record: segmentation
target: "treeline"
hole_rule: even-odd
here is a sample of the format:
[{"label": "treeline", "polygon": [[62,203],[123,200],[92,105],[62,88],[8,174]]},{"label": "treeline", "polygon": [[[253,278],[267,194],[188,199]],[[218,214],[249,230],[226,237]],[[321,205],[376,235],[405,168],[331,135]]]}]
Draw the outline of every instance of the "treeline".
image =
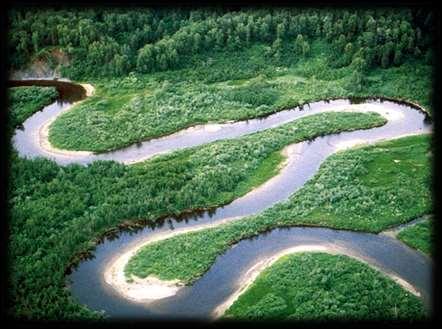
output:
[{"label": "treeline", "polygon": [[201,9],[156,9],[140,8],[127,10],[119,9],[95,9],[71,11],[61,10],[14,10],[10,12],[10,34],[9,43],[10,63],[13,68],[20,67],[39,56],[50,55],[51,50],[60,49],[71,58],[71,74],[108,76],[126,74],[132,71],[144,73],[181,67],[190,61],[189,57],[211,51],[233,51],[248,47],[255,43],[264,43],[271,46],[269,55],[279,57],[283,48],[290,46],[294,57],[308,56],[312,40],[319,38],[326,40],[332,46],[331,61],[335,66],[344,66],[354,62],[355,67],[383,66],[400,65],[408,57],[430,56],[433,16],[431,12],[390,9],[362,10],[302,9],[289,8],[228,10],[207,8]]}]

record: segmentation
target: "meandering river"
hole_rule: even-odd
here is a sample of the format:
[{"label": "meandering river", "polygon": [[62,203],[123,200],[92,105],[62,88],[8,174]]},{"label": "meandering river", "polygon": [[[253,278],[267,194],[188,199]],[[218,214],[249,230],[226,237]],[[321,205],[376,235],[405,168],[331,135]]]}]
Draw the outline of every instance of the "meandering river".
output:
[{"label": "meandering river", "polygon": [[336,151],[362,143],[370,143],[412,134],[431,133],[431,126],[425,113],[408,104],[376,99],[367,99],[358,104],[344,99],[318,102],[288,110],[281,111],[263,118],[231,123],[199,125],[167,136],[138,143],[122,149],[101,154],[89,152],[72,152],[48,148],[47,134],[42,133],[43,127],[48,126],[57,116],[71,108],[72,104],[86,98],[87,91],[79,85],[65,81],[41,80],[26,80],[22,81],[10,81],[11,85],[49,85],[57,87],[60,93],[59,99],[25,121],[21,129],[17,129],[13,138],[14,146],[21,156],[32,158],[38,156],[48,157],[63,166],[72,163],[87,164],[97,160],[112,160],[127,164],[145,160],[159,154],[223,139],[234,138],[278,126],[305,116],[330,111],[375,111],[389,120],[381,127],[329,135],[289,146],[285,150],[287,161],[279,174],[258,188],[226,205],[210,211],[204,211],[184,216],[167,218],[154,227],[147,227],[136,232],[121,232],[115,240],[107,238],[96,248],[93,259],[83,261],[66,279],[74,297],[81,303],[95,310],[103,310],[113,318],[135,318],[179,317],[208,318],[213,314],[214,310],[240,288],[248,271],[253,265],[289,248],[307,245],[329,247],[363,260],[372,266],[404,280],[415,288],[429,308],[431,297],[431,281],[432,261],[426,256],[406,246],[389,235],[351,232],[322,228],[305,228],[299,227],[276,229],[253,238],[241,241],[224,254],[218,257],[214,265],[195,284],[180,289],[175,295],[146,303],[133,302],[104,281],[103,274],[115,257],[156,236],[178,231],[218,224],[260,212],[274,204],[285,200],[304,185],[316,172],[323,161]]}]

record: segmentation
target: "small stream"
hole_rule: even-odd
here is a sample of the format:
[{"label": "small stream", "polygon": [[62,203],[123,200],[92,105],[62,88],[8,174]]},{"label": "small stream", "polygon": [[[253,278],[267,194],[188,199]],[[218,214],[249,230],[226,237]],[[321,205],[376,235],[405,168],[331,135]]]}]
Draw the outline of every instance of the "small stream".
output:
[{"label": "small stream", "polygon": [[[330,245],[347,250],[370,263],[409,282],[420,292],[426,305],[430,306],[431,294],[431,259],[390,237],[385,235],[334,230],[323,228],[305,228],[299,227],[276,229],[253,238],[241,241],[224,254],[218,257],[215,263],[206,274],[193,285],[181,289],[177,295],[146,304],[132,302],[117,294],[103,279],[103,270],[113,256],[124,251],[130,246],[155,234],[172,230],[211,224],[220,221],[232,220],[258,213],[287,198],[303,186],[317,171],[322,162],[344,145],[349,146],[362,142],[371,143],[408,134],[431,133],[431,126],[425,114],[408,105],[377,99],[366,99],[360,104],[389,117],[388,123],[381,127],[329,135],[293,145],[286,165],[279,174],[258,188],[226,205],[210,211],[201,211],[185,216],[169,217],[153,227],[147,227],[136,232],[121,232],[116,239],[107,238],[97,246],[93,258],[82,262],[68,277],[68,284],[73,295],[79,302],[95,310],[103,310],[113,318],[140,318],[175,317],[208,318],[215,308],[225,300],[237,289],[245,272],[258,261],[268,258],[282,250],[299,245],[311,244]],[[55,85],[60,92],[60,99],[48,106],[25,121],[22,129],[17,129],[12,142],[21,156],[30,157],[42,156],[52,159],[61,165],[72,163],[87,164],[96,160],[112,160],[126,164],[143,160],[158,154],[208,143],[217,140],[233,138],[281,125],[307,115],[325,112],[350,105],[353,101],[344,99],[316,102],[305,106],[279,112],[263,118],[223,124],[211,124],[192,127],[164,137],[143,142],[118,150],[102,154],[74,155],[50,154],[41,148],[38,139],[38,131],[44,123],[68,109],[72,103],[84,99],[86,94],[80,85],[62,81],[27,80],[11,82],[17,85]]]}]

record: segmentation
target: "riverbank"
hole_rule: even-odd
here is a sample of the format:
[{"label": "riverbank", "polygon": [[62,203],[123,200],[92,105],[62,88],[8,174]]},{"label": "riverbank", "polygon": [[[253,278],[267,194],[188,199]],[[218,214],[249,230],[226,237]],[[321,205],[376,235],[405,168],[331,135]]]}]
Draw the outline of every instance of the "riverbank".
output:
[{"label": "riverbank", "polygon": [[137,302],[146,303],[159,299],[172,296],[176,294],[180,288],[185,284],[179,280],[161,280],[154,276],[149,276],[145,278],[140,278],[132,275],[129,279],[125,274],[125,268],[129,260],[142,248],[146,246],[162,240],[166,240],[175,236],[182,234],[200,231],[204,229],[212,228],[238,218],[227,218],[215,223],[196,226],[190,228],[178,229],[171,232],[164,232],[151,235],[147,239],[143,239],[125,247],[124,251],[109,260],[103,271],[103,280],[123,297]]},{"label": "riverbank", "polygon": [[333,255],[344,255],[355,259],[368,265],[372,268],[388,277],[398,284],[407,291],[420,298],[420,293],[409,283],[403,279],[392,273],[384,270],[375,265],[373,261],[366,257],[359,255],[353,251],[344,249],[336,245],[330,244],[326,245],[303,245],[283,250],[274,255],[269,258],[260,261],[251,267],[242,277],[238,283],[239,289],[235,291],[232,295],[215,309],[212,315],[214,319],[218,319],[224,315],[225,311],[231,307],[235,301],[239,299],[242,294],[244,294],[255,281],[258,276],[266,269],[270,267],[282,257],[290,254],[307,252],[310,253],[327,253]]},{"label": "riverbank", "polygon": [[[403,223],[428,211],[428,193],[424,184],[427,172],[415,169],[426,165],[429,160],[427,156],[427,144],[428,136],[410,136],[384,142],[345,152],[340,152],[328,158],[313,178],[288,200],[264,211],[258,215],[226,224],[217,228],[208,229],[203,232],[180,235],[158,244],[155,248],[148,246],[133,260],[131,274],[147,271],[151,274],[170,279],[180,279],[187,283],[193,282],[211,267],[216,258],[238,241],[261,234],[274,228],[300,225],[330,227],[337,229],[353,230],[377,233],[388,227]],[[409,189],[404,189],[402,176],[406,172],[410,172],[410,177],[414,177],[414,193],[409,195]],[[343,194],[333,208],[327,207],[330,203],[330,197],[322,191],[332,189]],[[173,261],[166,258],[166,254],[174,249]],[[347,182],[341,172],[346,172],[345,176],[359,178]],[[397,200],[386,205],[381,202],[387,197],[391,200]],[[199,258],[188,259],[187,254],[196,254]],[[355,198],[355,190],[365,191]],[[317,205],[311,205],[311,200],[317,200]],[[373,185],[373,181],[380,181],[379,185]],[[393,160],[400,159],[399,165]],[[395,209],[401,209],[400,215]],[[390,175],[384,175],[386,170]],[[372,215],[375,209],[376,216]]]},{"label": "riverbank", "polygon": [[[73,109],[74,106],[79,104],[85,100],[81,100],[73,103],[58,113],[57,115],[50,118],[39,128],[38,135],[34,138],[38,138],[38,143],[43,150],[50,156],[55,155],[69,156],[72,157],[81,156],[79,157],[89,156],[93,154],[92,152],[84,151],[77,151],[60,149],[52,145],[49,140],[49,131],[50,127],[57,118],[61,115]],[[91,97],[95,92],[95,88],[91,84],[85,83],[78,84],[83,87],[85,91],[87,97]]]}]

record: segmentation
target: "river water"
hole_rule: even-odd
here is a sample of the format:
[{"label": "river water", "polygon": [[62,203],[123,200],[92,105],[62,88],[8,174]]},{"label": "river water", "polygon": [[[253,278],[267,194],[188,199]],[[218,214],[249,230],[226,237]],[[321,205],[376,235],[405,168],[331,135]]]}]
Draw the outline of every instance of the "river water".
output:
[{"label": "river water", "polygon": [[[278,175],[255,190],[235,200],[229,204],[210,211],[202,211],[183,216],[166,218],[154,227],[147,227],[136,232],[122,232],[114,239],[107,238],[96,248],[93,259],[82,261],[67,278],[69,288],[76,299],[94,310],[103,310],[113,318],[148,318],[175,317],[208,318],[214,309],[238,289],[244,275],[252,265],[290,247],[308,244],[333,246],[346,251],[385,271],[396,275],[413,285],[421,294],[426,305],[430,306],[431,294],[431,273],[432,263],[429,258],[386,235],[350,232],[321,228],[303,228],[297,227],[273,230],[251,239],[243,240],[219,257],[207,273],[193,285],[181,289],[175,296],[144,304],[133,302],[121,296],[103,280],[103,271],[111,259],[131,246],[156,234],[168,231],[232,220],[258,213],[271,206],[286,199],[304,185],[317,171],[323,161],[342,147],[364,142],[372,143],[405,135],[432,132],[426,114],[408,105],[377,99],[366,99],[359,105],[382,114],[390,119],[387,124],[376,128],[329,135],[293,145],[287,163]],[[87,164],[97,160],[112,160],[123,163],[140,161],[159,154],[223,139],[234,138],[278,126],[305,116],[345,108],[354,102],[344,99],[317,102],[272,114],[263,118],[232,123],[200,125],[164,137],[143,142],[118,150],[101,154],[75,155],[49,153],[40,146],[39,129],[49,120],[69,109],[72,103],[84,99],[87,95],[81,86],[63,81],[28,80],[11,82],[12,85],[55,85],[61,94],[59,99],[25,121],[22,129],[17,129],[13,139],[14,146],[22,157],[45,156],[64,166],[71,163]]]}]

